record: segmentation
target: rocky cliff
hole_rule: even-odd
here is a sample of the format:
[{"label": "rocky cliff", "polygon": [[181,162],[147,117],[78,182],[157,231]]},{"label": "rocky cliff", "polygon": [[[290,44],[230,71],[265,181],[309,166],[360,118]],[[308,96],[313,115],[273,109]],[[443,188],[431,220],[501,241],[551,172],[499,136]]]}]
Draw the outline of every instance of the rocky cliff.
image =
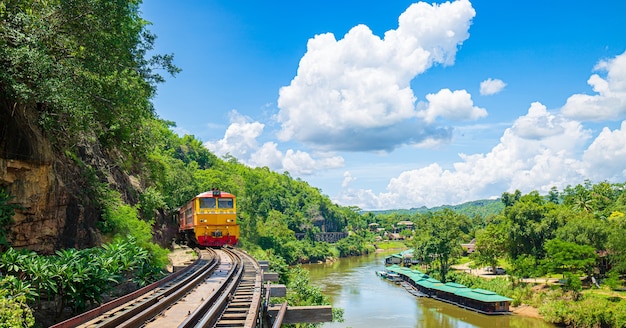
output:
[{"label": "rocky cliff", "polygon": [[89,183],[84,171],[76,162],[77,157],[81,163],[94,169],[97,174],[97,179],[102,180],[121,192],[123,198],[131,203],[136,203],[136,187],[131,182],[131,178],[114,165],[110,155],[99,149],[98,145],[84,143],[74,147],[75,151],[68,157],[67,152],[56,148],[37,124],[38,118],[36,109],[18,105],[0,98],[0,187],[4,188],[12,198],[11,202],[19,205],[7,238],[13,247],[30,249],[40,253],[49,254],[60,248],[81,248],[94,246],[99,243],[101,237],[96,227],[101,212],[97,202],[89,191]]}]

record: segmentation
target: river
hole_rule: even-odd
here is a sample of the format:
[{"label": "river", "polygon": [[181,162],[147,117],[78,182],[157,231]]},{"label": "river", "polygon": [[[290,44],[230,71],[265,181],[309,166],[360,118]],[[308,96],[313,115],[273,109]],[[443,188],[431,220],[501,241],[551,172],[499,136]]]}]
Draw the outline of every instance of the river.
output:
[{"label": "river", "polygon": [[538,319],[512,315],[490,316],[463,309],[446,303],[427,298],[417,298],[408,293],[404,288],[382,279],[376,276],[375,271],[384,269],[383,259],[386,255],[379,253],[358,257],[343,258],[333,263],[303,265],[310,273],[311,283],[321,289],[324,294],[330,298],[333,307],[344,308],[344,323],[326,323],[321,327],[349,327],[356,328],[365,327],[369,328],[384,327],[438,327],[445,328],[460,327],[464,328],[485,327],[546,328],[555,326]]}]

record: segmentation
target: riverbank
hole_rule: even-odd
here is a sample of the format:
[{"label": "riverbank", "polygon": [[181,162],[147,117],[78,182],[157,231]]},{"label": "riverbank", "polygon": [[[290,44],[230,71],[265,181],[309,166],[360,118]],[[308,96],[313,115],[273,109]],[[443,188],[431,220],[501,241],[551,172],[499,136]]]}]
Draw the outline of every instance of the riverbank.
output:
[{"label": "riverbank", "polygon": [[540,314],[537,308],[534,307],[529,305],[523,304],[517,307],[511,306],[510,305],[510,309],[513,314],[521,316],[540,319],[545,319]]}]

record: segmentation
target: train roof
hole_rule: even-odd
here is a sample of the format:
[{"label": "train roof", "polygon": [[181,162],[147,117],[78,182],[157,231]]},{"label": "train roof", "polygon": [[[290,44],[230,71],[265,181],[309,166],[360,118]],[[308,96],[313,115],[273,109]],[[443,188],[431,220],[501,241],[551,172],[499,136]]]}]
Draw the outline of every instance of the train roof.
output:
[{"label": "train roof", "polygon": [[224,191],[214,190],[210,190],[212,191],[207,191],[199,194],[194,198],[213,198],[218,197],[231,198],[235,198],[235,196],[234,195]]}]

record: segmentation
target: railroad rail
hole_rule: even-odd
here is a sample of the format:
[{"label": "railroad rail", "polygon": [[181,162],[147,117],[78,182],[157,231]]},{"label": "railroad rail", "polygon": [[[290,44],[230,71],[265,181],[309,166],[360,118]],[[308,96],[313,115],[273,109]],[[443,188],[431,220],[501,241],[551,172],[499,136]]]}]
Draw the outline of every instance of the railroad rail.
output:
[{"label": "railroad rail", "polygon": [[[275,280],[276,274],[264,272],[267,268],[267,264],[260,265],[257,261],[245,252],[235,249],[224,248],[217,250],[213,249],[199,250],[199,259],[185,269],[175,273],[160,281],[73,318],[52,326],[52,328],[81,327],[241,327],[278,327],[283,323],[331,321],[330,306],[322,307],[321,311],[312,307],[293,307],[288,309],[285,302],[280,311],[268,305],[270,295],[284,296],[285,285],[268,284],[264,288],[263,280]],[[265,294],[265,304],[262,297]]]},{"label": "railroad rail", "polygon": [[216,295],[206,300],[204,304],[188,317],[179,327],[256,327],[260,320],[259,313],[262,296],[262,272],[256,260],[244,252],[232,250],[222,249],[234,259],[235,264],[229,273],[228,285],[224,284]]}]

